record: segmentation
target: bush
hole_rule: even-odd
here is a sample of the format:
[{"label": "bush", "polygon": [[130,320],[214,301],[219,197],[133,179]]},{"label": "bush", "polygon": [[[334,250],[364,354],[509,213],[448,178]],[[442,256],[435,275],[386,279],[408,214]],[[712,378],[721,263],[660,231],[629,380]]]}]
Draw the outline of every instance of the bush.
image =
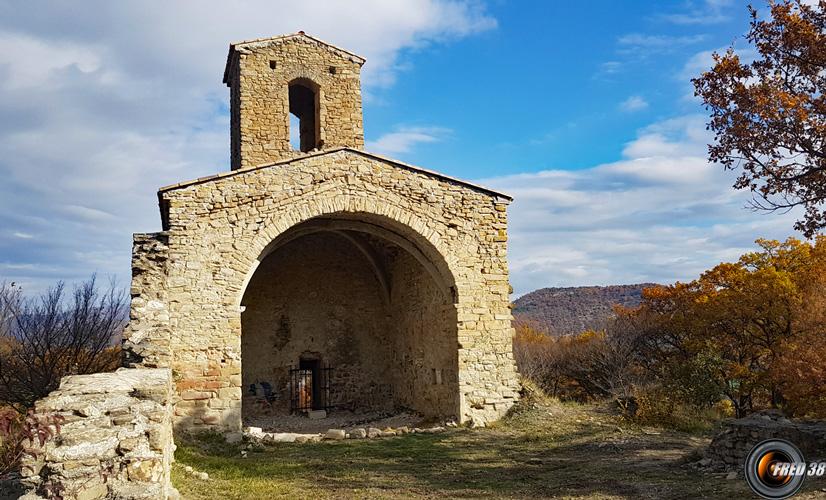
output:
[{"label": "bush", "polygon": [[17,469],[22,458],[26,455],[36,455],[32,448],[35,443],[42,448],[45,443],[60,432],[60,428],[64,418],[58,415],[50,416],[40,416],[31,411],[23,414],[9,407],[0,409],[0,476]]},{"label": "bush", "polygon": [[713,427],[714,423],[724,416],[716,406],[699,406],[688,403],[680,399],[679,395],[660,386],[656,386],[637,390],[634,398],[635,412],[626,417],[639,424],[670,428],[688,432],[694,432],[706,430]]},{"label": "bush", "polygon": [[10,406],[23,413],[33,406],[34,402],[56,389],[62,377],[71,374],[84,374],[112,370],[120,366],[119,337],[126,320],[125,296],[112,285],[104,292],[99,291],[94,277],[75,288],[70,298],[66,297],[64,285],[60,283],[36,298],[25,298],[18,286],[0,284],[0,405]]},{"label": "bush", "polygon": [[544,332],[531,322],[517,321],[515,325],[515,335],[513,341],[514,356],[520,373],[524,378],[530,380],[545,392],[554,397],[568,396],[573,392],[575,383],[569,376],[570,356],[564,339],[555,338]]},{"label": "bush", "polygon": [[637,335],[625,320],[610,322],[607,331],[588,331],[572,336],[553,337],[539,331],[529,323],[517,322],[514,340],[514,352],[518,368],[523,377],[530,379],[551,396],[569,400],[586,401],[600,398],[611,397],[623,402],[630,397],[635,386],[640,383],[643,370],[635,364]]}]

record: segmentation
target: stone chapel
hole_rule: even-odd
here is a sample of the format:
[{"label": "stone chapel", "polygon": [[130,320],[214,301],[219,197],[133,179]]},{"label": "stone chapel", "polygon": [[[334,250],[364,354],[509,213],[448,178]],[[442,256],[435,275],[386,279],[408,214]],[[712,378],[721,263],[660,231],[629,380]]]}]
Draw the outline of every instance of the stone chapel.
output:
[{"label": "stone chapel", "polygon": [[222,81],[229,87],[231,112],[231,171],[160,188],[158,195],[162,232],[133,235],[130,325],[124,335],[125,364],[130,367],[171,367],[176,391],[174,418],[177,429],[238,431],[261,398],[284,411],[391,410],[401,408],[421,414],[482,425],[503,415],[517,398],[518,385],[513,353],[507,253],[507,208],[512,199],[506,194],[365,151],[360,84],[362,57],[302,33],[232,43]]}]

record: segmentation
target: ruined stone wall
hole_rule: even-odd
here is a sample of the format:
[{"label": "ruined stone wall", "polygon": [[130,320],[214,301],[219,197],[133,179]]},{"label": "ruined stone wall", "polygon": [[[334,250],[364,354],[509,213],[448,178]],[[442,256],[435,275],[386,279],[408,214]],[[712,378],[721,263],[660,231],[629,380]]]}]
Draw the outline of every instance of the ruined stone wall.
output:
[{"label": "ruined stone wall", "polygon": [[144,234],[139,232],[133,236],[131,298],[130,321],[123,334],[123,344],[124,366],[133,366],[154,367],[169,366],[171,362],[170,341],[170,323],[166,291],[166,283],[168,252],[168,239],[165,233]]},{"label": "ruined stone wall", "polygon": [[458,337],[459,419],[480,424],[499,417],[509,408],[517,394],[517,380],[512,352],[512,333],[506,248],[507,200],[473,188],[351,150],[337,150],[267,167],[237,171],[199,182],[170,187],[161,192],[164,206],[168,206],[168,260],[165,284],[171,329],[172,368],[182,400],[176,407],[176,420],[181,427],[235,429],[241,426],[241,298],[259,259],[273,240],[297,224],[321,216],[350,217],[392,230],[396,234],[417,245],[452,288]]},{"label": "ruined stone wall", "polygon": [[138,499],[165,499],[179,497],[170,482],[170,466],[175,449],[172,432],[172,419],[174,395],[170,369],[137,369],[121,368],[117,372],[65,377],[57,390],[36,403],[35,412],[41,416],[61,415],[65,420],[58,435],[39,450],[38,458],[25,457],[22,466],[23,481],[30,491],[27,500],[48,496],[45,487],[51,483],[52,491],[63,490],[62,498],[91,500],[101,498]]},{"label": "ruined stone wall", "polygon": [[229,78],[233,108],[231,121],[232,169],[265,164],[302,155],[291,147],[289,124],[289,84],[297,79],[307,79],[317,88],[318,102],[318,126],[320,149],[343,146],[363,148],[364,140],[360,82],[360,62],[343,52],[332,50],[308,37],[299,37],[275,43],[266,41],[236,46],[236,64],[231,65],[232,71]]},{"label": "ruined stone wall", "polygon": [[248,286],[243,300],[242,335],[243,384],[245,389],[252,383],[269,382],[281,397],[277,406],[282,410],[289,410],[289,368],[298,366],[302,354],[318,357],[324,365],[332,368],[332,403],[339,408],[386,409],[391,403],[390,381],[385,379],[392,332],[388,323],[386,307],[375,277],[363,255],[343,237],[332,233],[314,233],[294,240],[267,256],[258,268]]},{"label": "ruined stone wall", "polygon": [[767,439],[781,439],[789,441],[799,448],[807,461],[818,461],[826,459],[826,423],[791,420],[782,416],[779,412],[771,410],[754,414],[744,418],[728,421],[712,441],[706,452],[706,460],[709,467],[718,470],[742,470],[747,456],[754,446]]},{"label": "ruined stone wall", "polygon": [[391,323],[394,329],[391,370],[387,373],[393,378],[394,394],[400,405],[414,409],[429,416],[457,417],[459,413],[458,364],[456,310],[449,295],[445,294],[411,255],[401,252],[392,265],[392,304]]}]

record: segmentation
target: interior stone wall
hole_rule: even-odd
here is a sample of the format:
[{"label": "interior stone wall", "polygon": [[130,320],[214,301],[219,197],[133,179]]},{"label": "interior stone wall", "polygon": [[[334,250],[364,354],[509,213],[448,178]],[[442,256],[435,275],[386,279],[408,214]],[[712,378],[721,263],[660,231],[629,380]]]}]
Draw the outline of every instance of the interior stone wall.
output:
[{"label": "interior stone wall", "polygon": [[392,358],[390,374],[394,380],[395,396],[400,405],[416,409],[425,415],[457,418],[459,414],[458,363],[456,324],[456,310],[451,297],[438,287],[411,255],[401,251],[391,265],[392,286],[391,301],[391,323],[394,327]]},{"label": "interior stone wall", "polygon": [[242,378],[245,390],[253,383],[269,382],[281,397],[279,410],[289,409],[289,367],[297,367],[302,354],[317,355],[323,364],[333,369],[331,403],[341,408],[386,408],[392,404],[390,381],[386,376],[388,368],[387,361],[391,346],[387,311],[379,286],[369,264],[356,248],[343,237],[330,232],[322,232],[303,236],[277,249],[262,261],[249,284],[242,302]]},{"label": "interior stone wall", "polygon": [[[270,383],[279,396],[273,405],[278,412],[289,410],[289,367],[297,367],[302,354],[316,356],[331,368],[331,404],[340,409],[353,410],[409,409],[427,416],[459,417],[456,310],[449,290],[441,289],[420,263],[403,249],[372,237],[375,254],[381,254],[382,268],[387,268],[391,293],[387,296],[377,276],[377,270],[349,239],[334,232],[319,232],[303,236],[280,246],[263,260],[250,281],[242,301],[242,346],[243,388],[264,381]],[[260,411],[254,397],[245,395],[244,416]]]}]

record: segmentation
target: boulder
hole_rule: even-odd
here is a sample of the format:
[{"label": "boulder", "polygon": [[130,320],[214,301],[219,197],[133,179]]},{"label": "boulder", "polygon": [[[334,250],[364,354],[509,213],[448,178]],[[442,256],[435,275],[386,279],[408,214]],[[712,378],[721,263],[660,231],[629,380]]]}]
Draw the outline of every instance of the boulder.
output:
[{"label": "boulder", "polygon": [[324,439],[331,440],[342,440],[346,438],[346,432],[342,429],[330,429],[324,434]]}]

